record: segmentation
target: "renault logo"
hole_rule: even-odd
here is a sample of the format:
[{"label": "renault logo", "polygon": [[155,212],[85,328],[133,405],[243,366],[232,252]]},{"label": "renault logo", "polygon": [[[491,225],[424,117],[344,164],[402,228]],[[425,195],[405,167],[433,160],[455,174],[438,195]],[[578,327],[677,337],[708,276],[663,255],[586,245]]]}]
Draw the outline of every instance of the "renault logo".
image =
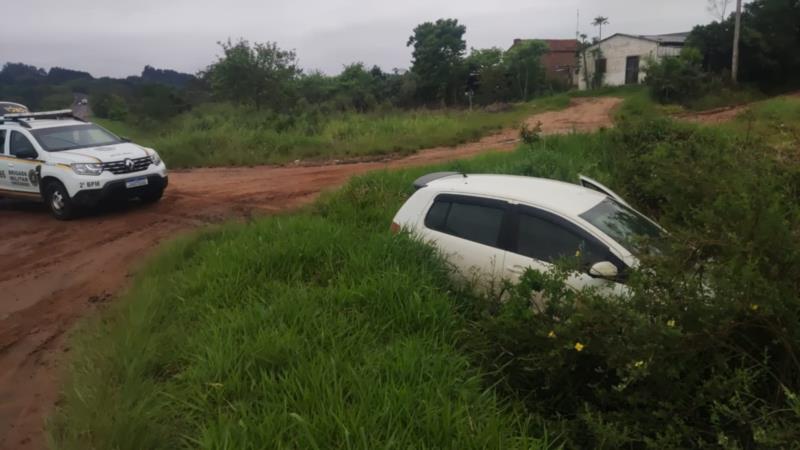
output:
[{"label": "renault logo", "polygon": [[132,171],[134,168],[134,162],[130,159],[126,159],[125,158],[124,163],[125,166],[128,171]]}]

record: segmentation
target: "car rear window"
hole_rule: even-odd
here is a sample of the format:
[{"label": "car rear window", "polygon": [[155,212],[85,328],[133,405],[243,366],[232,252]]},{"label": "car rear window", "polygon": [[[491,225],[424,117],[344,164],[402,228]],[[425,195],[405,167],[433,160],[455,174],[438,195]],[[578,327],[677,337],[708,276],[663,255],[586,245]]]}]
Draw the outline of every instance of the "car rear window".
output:
[{"label": "car rear window", "polygon": [[489,204],[478,204],[478,202],[462,201],[444,198],[436,200],[429,210],[425,220],[425,227],[481,244],[490,246],[497,247],[504,216],[506,211],[501,205],[493,206]]}]

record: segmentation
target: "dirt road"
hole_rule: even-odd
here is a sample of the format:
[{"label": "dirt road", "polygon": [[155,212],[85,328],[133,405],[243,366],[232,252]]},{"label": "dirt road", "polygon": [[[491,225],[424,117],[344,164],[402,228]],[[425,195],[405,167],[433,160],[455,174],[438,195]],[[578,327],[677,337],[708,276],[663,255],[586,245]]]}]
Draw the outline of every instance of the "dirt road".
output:
[{"label": "dirt road", "polygon": [[[69,348],[65,334],[77,321],[111,298],[124,287],[131,271],[158,243],[180,232],[211,223],[286,210],[308,203],[323,190],[341,185],[351,176],[372,170],[428,164],[466,157],[490,150],[508,151],[516,147],[517,129],[504,131],[476,142],[455,147],[428,149],[402,159],[309,167],[305,166],[201,169],[171,172],[168,192],[159,204],[148,206],[133,204],[71,222],[58,222],[50,217],[43,205],[0,200],[0,343],[0,449],[33,449],[44,447],[42,428],[44,418],[53,409],[58,396],[59,380]],[[540,121],[546,134],[593,130],[612,124],[609,112],[622,101],[615,98],[578,99],[566,110],[539,114],[526,120],[533,125]]]}]

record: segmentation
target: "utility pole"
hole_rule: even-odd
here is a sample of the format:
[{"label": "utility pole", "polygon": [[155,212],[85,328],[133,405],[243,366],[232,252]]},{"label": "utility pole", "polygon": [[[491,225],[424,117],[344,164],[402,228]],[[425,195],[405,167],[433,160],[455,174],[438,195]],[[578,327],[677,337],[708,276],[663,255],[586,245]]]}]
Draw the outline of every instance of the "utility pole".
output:
[{"label": "utility pole", "polygon": [[737,0],[737,4],[735,18],[735,24],[732,61],[731,78],[733,85],[737,84],[738,80],[739,52],[739,46],[741,27],[741,20],[742,0]]}]

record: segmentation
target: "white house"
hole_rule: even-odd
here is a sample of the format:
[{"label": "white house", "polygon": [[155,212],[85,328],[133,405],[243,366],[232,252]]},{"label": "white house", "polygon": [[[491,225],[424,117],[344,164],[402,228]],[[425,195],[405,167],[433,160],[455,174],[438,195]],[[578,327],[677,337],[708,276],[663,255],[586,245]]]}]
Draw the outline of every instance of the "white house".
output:
[{"label": "white house", "polygon": [[689,32],[658,35],[632,35],[617,33],[587,48],[580,56],[580,69],[578,80],[579,88],[583,90],[587,89],[587,78],[591,88],[597,74],[602,74],[602,86],[618,86],[628,84],[636,84],[642,82],[645,77],[644,69],[646,60],[651,57],[656,61],[666,56],[677,56],[683,47]]}]

